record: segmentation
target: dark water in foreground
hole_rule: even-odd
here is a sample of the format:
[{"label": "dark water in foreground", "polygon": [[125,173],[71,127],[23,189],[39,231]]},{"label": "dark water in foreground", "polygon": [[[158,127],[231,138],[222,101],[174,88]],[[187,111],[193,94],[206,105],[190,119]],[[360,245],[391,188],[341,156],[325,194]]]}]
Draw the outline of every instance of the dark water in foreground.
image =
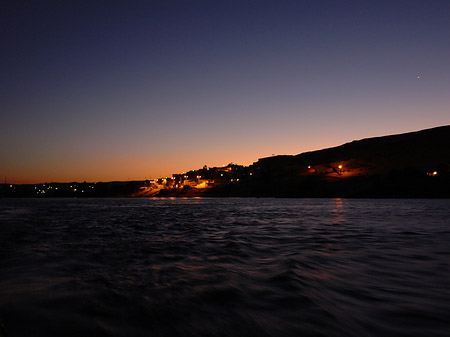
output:
[{"label": "dark water in foreground", "polygon": [[28,199],[16,200],[0,199],[0,318],[8,336],[450,336],[450,200],[216,199],[178,199],[174,200],[126,199]]}]

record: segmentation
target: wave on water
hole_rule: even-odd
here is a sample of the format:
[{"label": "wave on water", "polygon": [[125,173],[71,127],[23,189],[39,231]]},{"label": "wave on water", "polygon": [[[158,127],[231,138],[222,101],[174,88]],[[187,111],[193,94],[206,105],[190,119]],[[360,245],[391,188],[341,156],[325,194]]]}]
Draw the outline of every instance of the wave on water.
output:
[{"label": "wave on water", "polygon": [[140,336],[445,336],[450,332],[450,223],[450,200],[357,200],[335,199],[231,199],[1,199],[0,207],[0,336]]}]

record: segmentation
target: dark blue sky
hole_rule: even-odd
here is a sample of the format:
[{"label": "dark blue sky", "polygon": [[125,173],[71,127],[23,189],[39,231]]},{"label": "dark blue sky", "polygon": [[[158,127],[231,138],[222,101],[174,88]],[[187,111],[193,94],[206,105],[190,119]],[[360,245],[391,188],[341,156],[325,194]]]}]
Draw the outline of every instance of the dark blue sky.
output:
[{"label": "dark blue sky", "polygon": [[233,162],[248,164],[270,154],[293,154],[340,144],[355,139],[416,130],[450,123],[450,1],[156,1],[128,2],[98,1],[94,3],[78,1],[11,1],[0,6],[1,121],[0,126],[0,173],[13,182],[145,179],[201,167],[205,164],[212,166]]}]

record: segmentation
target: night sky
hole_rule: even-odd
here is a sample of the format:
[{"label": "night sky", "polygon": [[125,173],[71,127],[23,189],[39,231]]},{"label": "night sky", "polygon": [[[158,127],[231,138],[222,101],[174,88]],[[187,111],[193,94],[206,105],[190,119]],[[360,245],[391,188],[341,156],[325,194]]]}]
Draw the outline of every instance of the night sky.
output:
[{"label": "night sky", "polygon": [[0,4],[0,172],[2,183],[5,175],[9,183],[130,180],[149,179],[207,166],[220,166],[232,162],[245,165],[273,154],[294,154],[338,145],[356,139],[406,132],[450,124],[450,1],[212,1],[9,1]]}]

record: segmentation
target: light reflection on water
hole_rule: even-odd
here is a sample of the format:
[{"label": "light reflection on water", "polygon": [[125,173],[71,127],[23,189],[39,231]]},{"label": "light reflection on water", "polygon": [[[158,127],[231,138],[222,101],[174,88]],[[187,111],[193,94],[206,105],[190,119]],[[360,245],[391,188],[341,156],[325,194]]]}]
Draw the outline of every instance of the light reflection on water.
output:
[{"label": "light reflection on water", "polygon": [[4,199],[0,201],[0,269],[0,317],[9,336],[149,336],[229,336],[379,336],[384,335],[445,336],[450,329],[450,248],[450,200],[359,200],[337,199],[32,199],[12,200]]}]

